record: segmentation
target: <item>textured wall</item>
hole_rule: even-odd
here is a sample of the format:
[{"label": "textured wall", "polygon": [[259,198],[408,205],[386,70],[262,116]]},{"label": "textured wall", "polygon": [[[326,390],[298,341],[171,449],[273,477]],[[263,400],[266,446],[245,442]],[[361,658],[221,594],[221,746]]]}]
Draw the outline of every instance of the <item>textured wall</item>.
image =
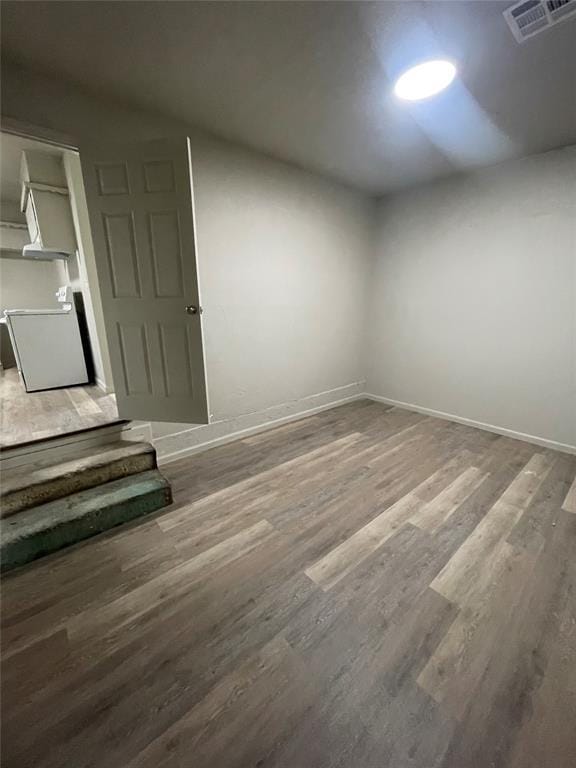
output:
[{"label": "textured wall", "polygon": [[369,393],[566,444],[576,445],[576,147],[530,157],[414,190],[382,202],[379,213],[378,245],[373,267],[366,356]]}]

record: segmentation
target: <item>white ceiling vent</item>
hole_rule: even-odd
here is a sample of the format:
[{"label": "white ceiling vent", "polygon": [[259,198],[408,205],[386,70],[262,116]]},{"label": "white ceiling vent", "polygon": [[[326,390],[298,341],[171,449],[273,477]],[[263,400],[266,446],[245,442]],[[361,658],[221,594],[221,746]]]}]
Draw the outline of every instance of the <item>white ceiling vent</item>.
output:
[{"label": "white ceiling vent", "polygon": [[576,14],[576,0],[522,0],[506,10],[504,16],[517,42],[522,42],[548,28],[564,21]]}]

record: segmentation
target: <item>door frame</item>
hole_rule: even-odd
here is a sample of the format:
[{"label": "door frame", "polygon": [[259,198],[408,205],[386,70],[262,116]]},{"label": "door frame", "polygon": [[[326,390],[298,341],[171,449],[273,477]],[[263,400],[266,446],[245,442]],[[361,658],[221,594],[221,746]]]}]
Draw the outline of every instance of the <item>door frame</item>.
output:
[{"label": "door frame", "polygon": [[[80,142],[77,137],[49,128],[33,124],[11,117],[3,116],[0,132],[34,140],[76,153],[80,156]],[[201,280],[199,265],[199,256],[195,194],[191,151],[189,151],[189,174],[191,194],[193,225],[194,247],[196,255],[197,269],[197,284],[199,299],[199,305],[204,309]],[[210,404],[210,393],[204,329],[204,318],[200,317],[200,322],[207,408],[208,416],[208,424],[212,423],[213,417]],[[101,350],[102,348],[101,333],[97,333],[97,339]],[[186,136],[188,142],[190,145],[190,137]],[[85,213],[88,217],[88,209]],[[113,374],[111,363],[110,368]]]},{"label": "door frame", "polygon": [[[72,137],[47,129],[9,118],[3,118],[0,129],[1,133],[28,139],[61,149],[79,155],[77,143]],[[106,362],[103,362],[104,368],[108,370],[112,380],[100,382],[96,379],[96,384],[103,390],[102,383],[105,384],[105,390],[107,394],[114,392],[115,388],[106,340],[102,338],[102,331],[95,325],[94,332],[98,346],[102,358],[106,357]],[[96,273],[95,264],[90,264],[91,280],[89,272],[85,269],[91,302],[98,305],[99,313],[102,317],[103,312],[99,295],[95,303],[92,287]],[[74,199],[76,203],[85,207],[85,202]],[[88,212],[86,208],[83,212],[88,221]],[[75,231],[77,237],[81,234]]]}]

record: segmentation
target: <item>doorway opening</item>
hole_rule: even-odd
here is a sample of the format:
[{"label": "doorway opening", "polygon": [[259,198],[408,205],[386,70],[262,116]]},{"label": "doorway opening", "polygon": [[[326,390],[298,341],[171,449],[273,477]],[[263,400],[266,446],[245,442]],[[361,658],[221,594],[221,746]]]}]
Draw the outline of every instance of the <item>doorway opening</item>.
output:
[{"label": "doorway opening", "polygon": [[79,155],[76,151],[19,135],[1,132],[0,197],[0,397],[1,401],[0,450],[119,422],[98,280]]}]

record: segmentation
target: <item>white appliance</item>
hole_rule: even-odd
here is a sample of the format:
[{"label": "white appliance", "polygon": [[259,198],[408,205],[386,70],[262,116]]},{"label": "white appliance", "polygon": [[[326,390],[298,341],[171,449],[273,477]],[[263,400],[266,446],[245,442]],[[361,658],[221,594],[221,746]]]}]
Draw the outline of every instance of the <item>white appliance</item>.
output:
[{"label": "white appliance", "polygon": [[88,382],[87,372],[76,311],[71,286],[62,286],[55,295],[61,306],[59,309],[34,310],[26,309],[5,309],[3,321],[8,327],[19,371],[27,392],[84,384]]}]

